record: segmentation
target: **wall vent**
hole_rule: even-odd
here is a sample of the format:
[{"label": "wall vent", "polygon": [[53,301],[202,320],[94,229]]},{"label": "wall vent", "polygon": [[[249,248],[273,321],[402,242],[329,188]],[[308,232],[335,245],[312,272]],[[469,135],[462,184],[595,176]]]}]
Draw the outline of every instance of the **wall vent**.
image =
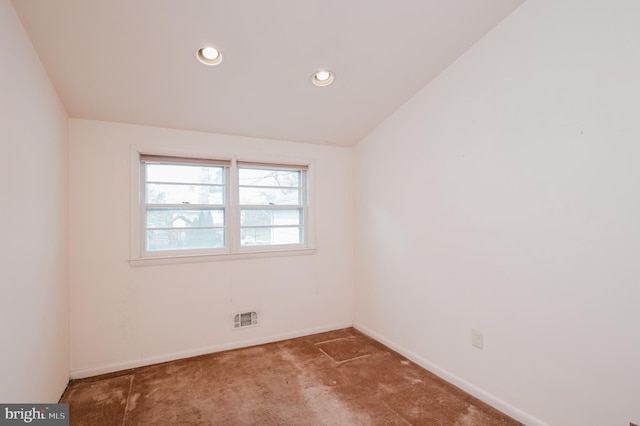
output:
[{"label": "wall vent", "polygon": [[237,329],[258,326],[258,314],[254,311],[250,311],[248,312],[238,313],[234,315],[234,329]]}]

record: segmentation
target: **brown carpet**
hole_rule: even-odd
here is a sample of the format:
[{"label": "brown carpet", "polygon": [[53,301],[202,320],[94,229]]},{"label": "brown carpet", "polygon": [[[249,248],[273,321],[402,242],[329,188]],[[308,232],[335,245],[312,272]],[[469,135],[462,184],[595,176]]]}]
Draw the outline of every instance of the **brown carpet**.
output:
[{"label": "brown carpet", "polygon": [[60,402],[70,404],[70,425],[311,425],[519,425],[519,423],[442,380],[393,351],[351,328],[284,341],[133,369],[97,377],[71,381]]}]

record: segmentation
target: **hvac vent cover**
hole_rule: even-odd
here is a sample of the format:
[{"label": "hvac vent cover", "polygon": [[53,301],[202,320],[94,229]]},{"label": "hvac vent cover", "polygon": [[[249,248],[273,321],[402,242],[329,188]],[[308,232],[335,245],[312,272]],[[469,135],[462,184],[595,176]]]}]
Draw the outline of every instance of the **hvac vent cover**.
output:
[{"label": "hvac vent cover", "polygon": [[257,326],[258,324],[258,317],[255,311],[248,312],[238,313],[234,315],[234,329],[236,329]]}]

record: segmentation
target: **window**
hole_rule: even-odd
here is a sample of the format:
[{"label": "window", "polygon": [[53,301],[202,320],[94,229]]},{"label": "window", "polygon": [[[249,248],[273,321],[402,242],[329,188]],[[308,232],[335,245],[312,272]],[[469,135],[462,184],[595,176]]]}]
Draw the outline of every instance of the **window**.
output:
[{"label": "window", "polygon": [[308,167],[277,164],[162,156],[140,154],[139,159],[140,175],[138,221],[140,230],[139,257],[145,258],[198,255],[208,255],[300,249],[308,248]]},{"label": "window", "polygon": [[144,220],[144,249],[147,253],[174,251],[224,249],[226,240],[227,194],[228,172],[230,163],[222,162],[151,156],[141,156],[143,182],[141,206]]},{"label": "window", "polygon": [[304,244],[304,225],[306,193],[304,183],[305,171],[299,168],[291,168],[246,164],[240,163],[238,167],[240,216],[240,240],[242,246],[254,246],[298,244]]}]

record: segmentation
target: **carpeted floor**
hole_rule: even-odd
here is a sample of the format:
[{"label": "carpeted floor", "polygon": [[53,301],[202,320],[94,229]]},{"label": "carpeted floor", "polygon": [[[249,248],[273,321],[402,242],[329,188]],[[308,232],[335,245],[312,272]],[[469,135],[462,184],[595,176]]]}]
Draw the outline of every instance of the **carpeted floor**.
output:
[{"label": "carpeted floor", "polygon": [[367,425],[518,425],[521,424],[440,379],[393,351],[351,328],[279,342],[175,361],[71,382],[60,402],[70,403],[70,425],[77,425],[327,425],[334,426]]}]

